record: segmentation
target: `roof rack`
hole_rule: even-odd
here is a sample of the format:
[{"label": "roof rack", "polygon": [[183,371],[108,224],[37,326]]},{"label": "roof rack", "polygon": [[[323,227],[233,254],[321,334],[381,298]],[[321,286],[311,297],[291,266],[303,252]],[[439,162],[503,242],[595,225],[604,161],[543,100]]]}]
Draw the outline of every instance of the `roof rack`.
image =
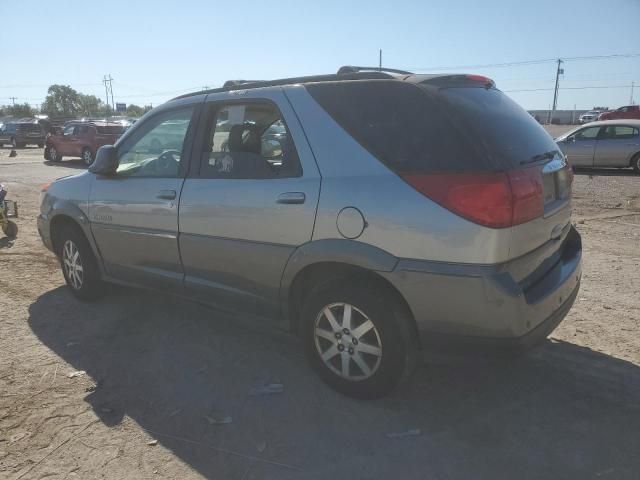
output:
[{"label": "roof rack", "polygon": [[240,90],[283,85],[288,85],[302,83],[320,82],[350,80],[381,79],[394,79],[394,74],[411,75],[411,72],[395,69],[371,67],[342,66],[336,74],[329,74],[308,76],[269,80],[229,80],[224,83],[223,87],[188,93],[174,98],[179,99],[204,94],[224,92],[234,90]]},{"label": "roof rack", "polygon": [[351,73],[355,73],[365,71],[371,71],[384,72],[409,75],[413,74],[413,72],[406,71],[397,69],[382,67],[374,67],[352,66],[349,65],[340,67],[337,73],[338,75]]}]

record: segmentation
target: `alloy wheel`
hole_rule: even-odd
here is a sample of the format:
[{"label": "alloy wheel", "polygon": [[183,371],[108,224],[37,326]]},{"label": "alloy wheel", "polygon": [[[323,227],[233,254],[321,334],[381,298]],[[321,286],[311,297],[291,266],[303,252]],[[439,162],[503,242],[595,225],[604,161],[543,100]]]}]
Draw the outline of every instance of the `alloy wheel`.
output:
[{"label": "alloy wheel", "polygon": [[382,357],[382,343],[380,335],[374,324],[366,314],[353,305],[346,303],[334,303],[324,307],[316,317],[314,328],[315,347],[319,356],[325,365],[336,374],[349,381],[359,381],[367,379],[374,375],[379,368]]},{"label": "alloy wheel", "polygon": [[85,149],[83,152],[83,160],[86,165],[91,165],[93,162],[93,160],[91,152],[89,149]]},{"label": "alloy wheel", "polygon": [[66,240],[63,247],[63,263],[66,275],[67,278],[75,290],[79,290],[82,288],[84,276],[84,272],[82,262],[79,251],[75,243],[71,240]]}]

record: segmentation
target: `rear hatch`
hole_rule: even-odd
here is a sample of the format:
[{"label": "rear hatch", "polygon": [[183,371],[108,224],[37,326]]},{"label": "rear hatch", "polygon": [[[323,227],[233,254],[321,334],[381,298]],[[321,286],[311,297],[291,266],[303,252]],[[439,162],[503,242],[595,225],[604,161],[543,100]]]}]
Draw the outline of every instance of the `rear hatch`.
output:
[{"label": "rear hatch", "polygon": [[[489,78],[471,75],[411,75],[399,80],[371,80],[310,84],[305,87],[318,103],[356,140],[389,168],[422,194],[454,213],[480,226],[496,230],[492,248],[501,248],[494,256],[502,261],[514,259],[536,250],[544,257],[550,257],[563,243],[551,241],[567,234],[570,214],[569,204],[572,176],[563,155],[553,140],[535,119],[495,87]],[[534,265],[545,261],[541,259],[527,264]]]},{"label": "rear hatch", "polygon": [[[439,92],[444,104],[450,108],[454,121],[470,135],[474,142],[479,143],[497,169],[507,171],[512,175],[525,176],[527,182],[540,188],[540,196],[532,195],[532,201],[540,202],[539,209],[523,222],[513,222],[509,258],[516,258],[566,234],[570,223],[570,202],[573,174],[564,156],[551,137],[537,121],[507,96],[488,83],[481,87],[460,86],[440,87]],[[512,189],[518,188],[511,182]]]},{"label": "rear hatch", "polygon": [[26,123],[24,124],[19,124],[17,127],[17,133],[24,136],[29,137],[40,137],[44,136],[44,132],[42,128],[39,124]]}]

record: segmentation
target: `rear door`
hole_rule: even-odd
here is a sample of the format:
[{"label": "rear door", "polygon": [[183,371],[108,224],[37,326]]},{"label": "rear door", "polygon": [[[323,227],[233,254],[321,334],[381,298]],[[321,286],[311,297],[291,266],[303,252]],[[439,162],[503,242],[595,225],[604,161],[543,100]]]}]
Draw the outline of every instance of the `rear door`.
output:
[{"label": "rear door", "polygon": [[269,316],[277,312],[280,280],[287,261],[294,249],[311,240],[320,186],[320,178],[315,161],[296,117],[281,89],[259,93],[246,92],[240,99],[229,101],[229,94],[214,94],[209,96],[203,128],[198,143],[199,170],[193,172],[185,182],[180,202],[180,250],[185,273],[185,288],[191,295],[223,308],[247,310]]},{"label": "rear door", "polygon": [[62,134],[57,138],[56,147],[58,154],[66,156],[72,155],[74,150],[73,146],[74,138],[74,133],[77,126],[76,124],[71,124],[64,127]]},{"label": "rear door", "polygon": [[594,158],[594,166],[599,167],[629,167],[631,156],[640,149],[639,130],[635,127],[624,125],[612,125],[605,127],[597,143]]},{"label": "rear door", "polygon": [[593,167],[594,163],[594,155],[600,132],[602,127],[596,126],[594,127],[587,127],[580,130],[566,139],[561,144],[561,148],[563,152],[567,157],[572,166],[587,167]]}]

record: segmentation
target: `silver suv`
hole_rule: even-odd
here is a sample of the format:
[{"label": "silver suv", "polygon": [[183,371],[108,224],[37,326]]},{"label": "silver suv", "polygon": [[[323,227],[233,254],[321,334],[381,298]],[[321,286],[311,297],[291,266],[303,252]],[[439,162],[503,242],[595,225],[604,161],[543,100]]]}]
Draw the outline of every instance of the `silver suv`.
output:
[{"label": "silver suv", "polygon": [[484,77],[472,75],[421,75],[344,66],[338,74],[249,83],[233,82],[223,88],[179,97],[149,112],[112,146],[101,147],[89,172],[56,180],[43,193],[37,227],[46,246],[58,255],[68,287],[80,300],[95,299],[102,291],[102,281],[147,286],[190,297],[224,309],[256,313],[299,335],[314,369],[332,388],[351,396],[373,399],[390,391],[425,354],[459,349],[520,351],[542,341],[566,315],[577,295],[581,274],[581,240],[570,221],[571,172],[561,151],[539,124]]}]

